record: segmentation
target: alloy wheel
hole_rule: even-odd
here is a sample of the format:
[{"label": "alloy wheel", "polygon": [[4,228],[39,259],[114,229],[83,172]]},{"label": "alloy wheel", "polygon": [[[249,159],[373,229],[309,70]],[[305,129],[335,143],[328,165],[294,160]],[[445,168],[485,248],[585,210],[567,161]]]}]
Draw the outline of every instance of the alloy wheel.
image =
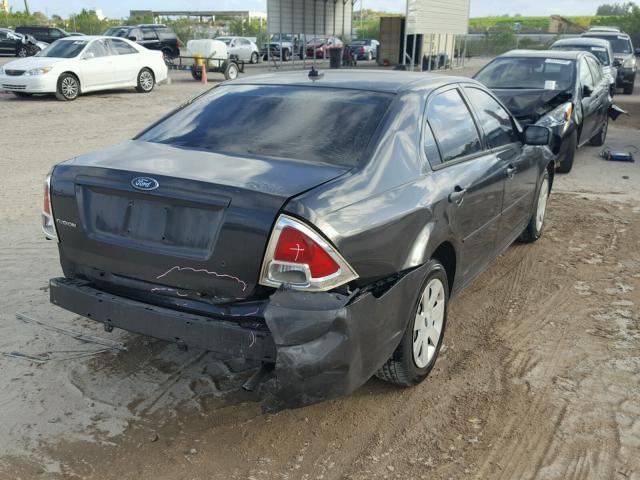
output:
[{"label": "alloy wheel", "polygon": [[434,358],[436,351],[442,332],[444,322],[445,308],[445,287],[440,279],[435,278],[430,281],[422,292],[420,300],[414,321],[413,334],[413,358],[415,363],[418,368],[424,368],[428,366]]},{"label": "alloy wheel", "polygon": [[65,98],[72,99],[77,97],[79,90],[79,86],[77,80],[71,76],[67,76],[62,80],[61,85],[61,91]]},{"label": "alloy wheel", "polygon": [[153,75],[147,70],[145,70],[140,73],[140,77],[139,79],[140,85],[144,91],[150,91],[153,87],[154,82]]}]

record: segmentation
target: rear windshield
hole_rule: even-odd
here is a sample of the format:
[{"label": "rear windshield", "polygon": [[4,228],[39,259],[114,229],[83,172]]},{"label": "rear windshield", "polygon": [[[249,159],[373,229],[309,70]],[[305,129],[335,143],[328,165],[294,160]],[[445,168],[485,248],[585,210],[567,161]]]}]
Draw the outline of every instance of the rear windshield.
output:
[{"label": "rear windshield", "polygon": [[241,156],[263,156],[350,166],[357,165],[387,109],[393,99],[393,95],[366,91],[289,86],[241,85],[230,85],[218,87],[148,130],[139,136],[139,140],[168,144],[173,146]]},{"label": "rear windshield", "polygon": [[594,38],[598,38],[606,40],[610,42],[614,54],[629,54],[633,53],[632,45],[630,40],[628,37],[621,35],[617,36],[607,35],[598,35],[590,34],[589,37]]},{"label": "rear windshield", "polygon": [[574,61],[570,60],[547,58],[499,58],[490,63],[474,78],[492,89],[533,89],[556,90],[568,90],[574,86],[575,69]]},{"label": "rear windshield", "polygon": [[610,64],[609,54],[606,48],[598,46],[578,45],[563,45],[559,46],[552,46],[552,50],[578,51],[585,51],[590,52],[597,57],[604,66],[609,66]]}]

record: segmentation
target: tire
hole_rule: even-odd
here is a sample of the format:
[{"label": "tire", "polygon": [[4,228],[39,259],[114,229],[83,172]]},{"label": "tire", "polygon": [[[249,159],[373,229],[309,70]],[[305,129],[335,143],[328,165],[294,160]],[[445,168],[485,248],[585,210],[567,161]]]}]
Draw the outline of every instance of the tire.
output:
[{"label": "tire", "polygon": [[282,61],[285,62],[290,60],[290,54],[288,50],[283,50],[282,55]]},{"label": "tire", "polygon": [[171,51],[167,50],[162,50],[163,59],[166,66],[169,67],[174,64]]},{"label": "tire", "polygon": [[150,93],[154,89],[155,83],[155,78],[152,71],[148,68],[143,68],[139,73],[137,79],[137,83],[136,90],[140,93]]},{"label": "tire", "polygon": [[70,73],[64,73],[60,75],[57,83],[57,87],[55,95],[58,100],[65,101],[73,101],[79,96],[80,92],[80,83],[77,77]]},{"label": "tire", "polygon": [[199,67],[198,67],[194,65],[191,70],[192,77],[196,80],[199,81],[202,79],[202,73]]},{"label": "tire", "polygon": [[[449,297],[448,284],[446,272],[443,266],[440,262],[433,260],[428,263],[428,270],[424,281],[421,285],[417,301],[412,310],[411,318],[407,319],[407,326],[399,346],[388,361],[381,368],[376,374],[378,378],[400,386],[407,387],[417,385],[425,379],[434,366],[441,347],[446,325]],[[425,302],[430,303],[432,308],[425,309]]]},{"label": "tire", "polygon": [[623,87],[623,94],[626,95],[633,95],[634,91],[634,83],[630,83],[632,84],[628,84]]},{"label": "tire", "polygon": [[251,55],[250,59],[250,63],[253,64],[257,64],[259,61],[259,56],[257,52],[253,52]]},{"label": "tire", "polygon": [[234,62],[228,62],[225,71],[224,75],[227,80],[234,80],[238,77],[239,73],[239,69],[236,63]]},{"label": "tire", "polygon": [[544,223],[548,200],[550,193],[549,171],[545,168],[542,179],[533,208],[531,218],[527,226],[519,238],[519,241],[525,243],[532,243],[538,240],[542,235],[544,227]]},{"label": "tire", "polygon": [[13,92],[12,93],[16,96],[22,98],[28,98],[32,97],[33,93],[15,91]]},{"label": "tire", "polygon": [[29,52],[26,46],[21,46],[16,53],[16,56],[19,57],[25,57],[29,56]]},{"label": "tire", "polygon": [[373,59],[373,55],[371,51],[369,51],[366,58],[369,62],[370,61]]},{"label": "tire", "polygon": [[608,126],[609,120],[607,115],[606,120],[598,134],[589,141],[590,145],[596,147],[602,147],[605,143],[608,131]]},{"label": "tire", "polygon": [[569,173],[572,169],[574,161],[577,148],[578,139],[578,135],[577,130],[574,130],[568,138],[564,139],[561,145],[559,155],[563,156],[560,161],[560,163],[556,170],[557,172],[562,173]]}]

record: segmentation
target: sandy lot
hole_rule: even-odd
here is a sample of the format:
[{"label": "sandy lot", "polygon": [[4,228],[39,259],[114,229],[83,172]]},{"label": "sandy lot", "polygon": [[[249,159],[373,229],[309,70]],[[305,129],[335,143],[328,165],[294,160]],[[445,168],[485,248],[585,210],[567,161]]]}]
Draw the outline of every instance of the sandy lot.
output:
[{"label": "sandy lot", "polygon": [[[544,237],[534,245],[515,245],[452,303],[444,351],[428,381],[413,389],[400,390],[374,379],[349,397],[298,410],[263,416],[253,396],[238,388],[254,366],[234,359],[218,359],[203,350],[180,351],[173,345],[122,332],[105,333],[98,325],[48,305],[47,280],[60,274],[55,243],[45,241],[40,231],[41,182],[51,165],[75,155],[125,140],[155,119],[203,89],[184,74],[175,74],[171,83],[146,96],[127,91],[93,94],[68,104],[49,99],[22,100],[0,93],[0,113],[4,133],[0,149],[0,394],[0,478],[87,479],[275,479],[464,478],[627,479],[640,480],[640,179],[639,164],[608,164],[597,157],[598,148],[581,149],[572,174],[557,178]],[[640,144],[640,96],[618,96],[619,104],[639,114],[612,126],[608,143],[615,149]],[[76,332],[106,340],[110,345],[78,340],[69,334]]]}]

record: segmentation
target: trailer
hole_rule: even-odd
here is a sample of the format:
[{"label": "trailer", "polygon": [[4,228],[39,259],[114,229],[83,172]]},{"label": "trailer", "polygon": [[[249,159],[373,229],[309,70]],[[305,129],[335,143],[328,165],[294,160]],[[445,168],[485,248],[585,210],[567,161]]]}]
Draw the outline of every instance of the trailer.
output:
[{"label": "trailer", "polygon": [[183,58],[192,60],[192,65],[190,66],[192,77],[196,80],[200,81],[202,79],[203,71],[215,73],[222,73],[227,80],[232,80],[237,78],[240,73],[244,73],[244,62],[239,60],[234,56],[230,55],[224,42],[218,40],[204,39],[187,41],[187,49],[190,55],[186,57],[179,57],[181,67]]}]

